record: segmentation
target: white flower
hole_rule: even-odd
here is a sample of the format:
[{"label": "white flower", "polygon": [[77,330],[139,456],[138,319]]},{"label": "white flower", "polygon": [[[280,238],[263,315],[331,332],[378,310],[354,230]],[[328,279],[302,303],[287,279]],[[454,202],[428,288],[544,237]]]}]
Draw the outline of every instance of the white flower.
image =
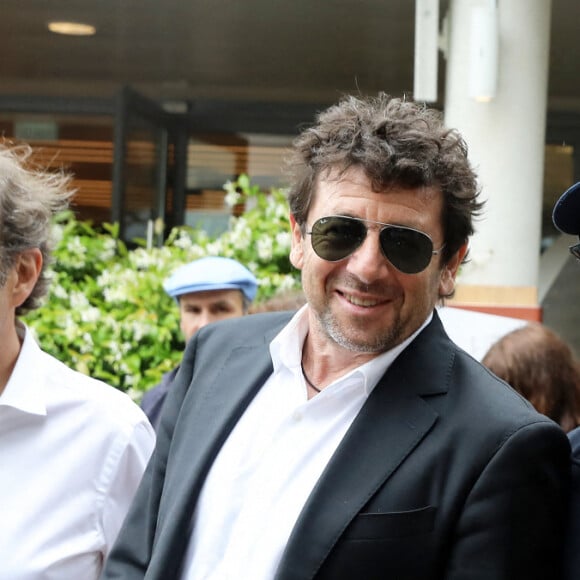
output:
[{"label": "white flower", "polygon": [[115,239],[110,237],[106,237],[103,241],[103,246],[102,251],[100,255],[100,259],[104,261],[108,261],[114,258],[116,251],[116,243]]},{"label": "white flower", "polygon": [[182,231],[177,239],[175,239],[173,243],[175,247],[181,248],[186,250],[192,247],[193,243],[190,237],[185,233],[187,232]]},{"label": "white flower", "polygon": [[97,279],[97,283],[99,287],[103,288],[109,286],[114,283],[115,279],[114,273],[110,269],[105,269]]},{"label": "white flower", "polygon": [[68,241],[67,246],[66,246],[69,253],[67,260],[67,264],[71,267],[77,269],[82,269],[85,265],[85,259],[87,251],[86,247],[84,246],[79,237],[71,237]]},{"label": "white flower", "polygon": [[123,285],[119,285],[112,287],[104,289],[103,294],[106,301],[110,303],[115,303],[124,302],[128,301],[129,295],[125,286]]},{"label": "white flower", "polygon": [[222,243],[221,239],[219,239],[214,242],[207,245],[206,250],[207,255],[214,256],[218,256],[222,254]]},{"label": "white flower", "polygon": [[66,248],[72,253],[77,254],[82,256],[86,254],[87,250],[78,236],[70,238]]},{"label": "white flower", "polygon": [[132,320],[130,326],[130,331],[133,336],[135,343],[137,343],[142,340],[142,338],[149,334],[151,330],[151,326],[138,320]]},{"label": "white flower", "polygon": [[64,315],[64,319],[61,320],[61,323],[64,329],[64,333],[66,337],[69,342],[75,342],[79,333],[78,332],[78,327],[75,321],[74,321],[70,312],[68,312]]},{"label": "white flower", "polygon": [[242,198],[242,195],[234,190],[230,190],[224,197],[224,203],[230,208],[241,202]]},{"label": "white flower", "polygon": [[262,261],[267,262],[271,260],[273,255],[273,245],[272,238],[268,236],[264,236],[257,241],[257,252],[259,257]]},{"label": "white flower", "polygon": [[68,295],[67,291],[66,290],[62,285],[58,284],[56,284],[56,285],[52,287],[52,293],[56,298],[63,299],[67,299]]},{"label": "white flower", "polygon": [[283,275],[285,276],[280,276],[278,290],[280,292],[288,291],[293,289],[297,287],[297,281],[293,276],[289,275]]},{"label": "white flower", "polygon": [[82,342],[80,342],[79,349],[82,354],[88,353],[92,351],[94,346],[93,340],[91,334],[85,332],[82,336]]},{"label": "white flower", "polygon": [[84,293],[77,291],[73,291],[70,295],[70,305],[73,310],[82,310],[89,307],[89,302]]},{"label": "white flower", "polygon": [[[140,404],[143,396],[143,392],[135,388],[131,387],[126,390],[126,394],[130,397],[133,402]],[[124,381],[126,385],[134,384],[135,379],[132,375],[128,375],[124,377]]]},{"label": "white flower", "polygon": [[84,323],[94,323],[98,321],[101,316],[100,310],[95,307],[89,307],[82,310],[80,314],[81,321]]},{"label": "white flower", "polygon": [[51,236],[53,241],[55,245],[59,245],[63,238],[64,232],[64,227],[58,224],[53,224],[51,230]]},{"label": "white flower", "polygon": [[117,341],[113,340],[111,340],[108,346],[109,351],[110,353],[110,357],[113,361],[119,363],[122,359],[122,355],[121,351],[120,346]]},{"label": "white flower", "polygon": [[191,261],[204,257],[207,253],[207,248],[203,248],[200,246],[196,244],[191,247],[188,253],[188,260]]},{"label": "white flower", "polygon": [[127,364],[122,360],[120,360],[119,365],[118,363],[117,369],[124,377],[128,377],[132,375],[129,368]]},{"label": "white flower", "polygon": [[229,180],[224,184],[223,189],[227,192],[224,198],[224,202],[227,206],[232,207],[237,204],[241,201],[242,197],[240,193],[236,191],[236,186]]},{"label": "white flower", "polygon": [[290,232],[281,232],[276,235],[276,242],[280,249],[281,250],[289,250],[291,245],[291,236]]},{"label": "white flower", "polygon": [[134,345],[133,344],[126,341],[122,343],[120,349],[123,354],[126,354],[132,351]]},{"label": "white flower", "polygon": [[233,247],[243,252],[250,247],[252,240],[252,231],[245,219],[241,218],[234,223],[234,226],[229,236],[230,241]]},{"label": "white flower", "polygon": [[130,260],[137,270],[145,270],[157,264],[157,260],[154,252],[147,250],[143,248],[137,248],[136,250],[130,253]]}]

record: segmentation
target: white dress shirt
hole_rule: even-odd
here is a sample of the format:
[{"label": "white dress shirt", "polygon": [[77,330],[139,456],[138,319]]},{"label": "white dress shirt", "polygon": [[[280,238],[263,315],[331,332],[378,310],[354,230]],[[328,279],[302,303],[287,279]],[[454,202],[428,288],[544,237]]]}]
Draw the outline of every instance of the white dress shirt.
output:
[{"label": "white dress shirt", "polygon": [[69,368],[40,349],[29,331],[20,324],[19,331],[24,340],[16,365],[0,399],[0,580],[91,580],[99,577],[103,561],[112,546],[154,446],[155,434],[143,412],[124,393]]},{"label": "white dress shirt", "polygon": [[308,331],[308,307],[303,307],[272,342],[270,348],[274,371],[235,426],[215,460],[202,489],[194,516],[193,529],[183,567],[182,580],[238,580],[242,578],[265,580],[273,578],[290,535],[302,509],[325,467],[372,390],[391,363],[427,323],[409,339],[394,349],[380,355],[335,381],[310,400],[301,370],[302,346]]}]

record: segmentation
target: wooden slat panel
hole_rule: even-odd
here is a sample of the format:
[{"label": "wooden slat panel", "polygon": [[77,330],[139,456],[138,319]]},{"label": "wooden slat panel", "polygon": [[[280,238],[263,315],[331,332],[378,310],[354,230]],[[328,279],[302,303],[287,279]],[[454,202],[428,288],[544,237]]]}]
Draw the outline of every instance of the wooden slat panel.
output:
[{"label": "wooden slat panel", "polygon": [[189,210],[214,209],[224,209],[225,205],[224,202],[225,192],[218,190],[203,190],[200,194],[188,195],[186,199],[186,208]]},{"label": "wooden slat panel", "polygon": [[76,206],[89,206],[107,208],[111,208],[112,189],[112,185],[110,181],[87,180],[78,179],[74,179],[72,185],[77,191],[71,203]]},{"label": "wooden slat panel", "polygon": [[97,163],[112,164],[113,160],[113,146],[111,142],[103,141],[91,141],[59,140],[57,141],[34,141],[30,143],[34,150],[34,157],[37,161],[50,167],[62,167],[75,162],[86,163]]}]

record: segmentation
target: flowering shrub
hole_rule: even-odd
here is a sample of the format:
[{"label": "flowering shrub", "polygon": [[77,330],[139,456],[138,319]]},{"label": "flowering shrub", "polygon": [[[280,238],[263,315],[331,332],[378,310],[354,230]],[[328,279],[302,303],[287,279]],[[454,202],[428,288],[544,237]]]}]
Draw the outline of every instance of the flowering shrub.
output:
[{"label": "flowering shrub", "polygon": [[139,399],[142,392],[159,382],[163,373],[175,367],[181,358],[184,345],[179,328],[179,314],[175,303],[162,288],[162,281],[182,264],[207,255],[217,255],[234,258],[248,267],[260,281],[256,301],[300,286],[298,273],[289,263],[290,233],[287,202],[283,192],[277,188],[265,193],[251,183],[247,176],[243,175],[235,182],[225,184],[226,202],[231,206],[243,203],[247,209],[238,217],[232,217],[229,230],[213,239],[205,231],[184,227],[174,228],[162,247],[147,248],[142,241],[136,249],[130,250],[118,237],[118,225],[105,224],[98,230],[89,223],[76,221],[71,211],[60,215],[56,221],[58,242],[51,267],[53,282],[50,294],[43,307],[28,314],[25,320],[44,349],[71,367],[113,385]]}]

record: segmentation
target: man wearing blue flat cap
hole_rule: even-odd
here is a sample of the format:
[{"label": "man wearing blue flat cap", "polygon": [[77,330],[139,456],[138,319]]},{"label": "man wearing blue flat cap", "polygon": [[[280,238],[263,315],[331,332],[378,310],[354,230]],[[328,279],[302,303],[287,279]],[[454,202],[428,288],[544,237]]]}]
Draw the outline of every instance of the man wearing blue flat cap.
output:
[{"label": "man wearing blue flat cap", "polygon": [[[571,431],[568,435],[572,449],[572,485],[571,500],[569,510],[569,526],[566,545],[565,566],[565,579],[570,580],[577,580],[580,576],[580,427]],[[564,192],[555,205],[553,212],[553,223],[563,233],[580,236],[580,181]],[[580,242],[569,247],[571,254],[580,261]]]},{"label": "man wearing blue flat cap", "polygon": [[[178,302],[180,314],[180,327],[186,342],[201,328],[209,323],[228,318],[233,318],[247,314],[249,306],[255,297],[257,290],[257,280],[247,268],[235,260],[223,257],[205,257],[191,262],[177,269],[163,284],[165,291]],[[153,426],[157,429],[162,406],[169,390],[170,385],[177,373],[178,367],[164,375],[160,384],[145,393],[141,405]]]}]

